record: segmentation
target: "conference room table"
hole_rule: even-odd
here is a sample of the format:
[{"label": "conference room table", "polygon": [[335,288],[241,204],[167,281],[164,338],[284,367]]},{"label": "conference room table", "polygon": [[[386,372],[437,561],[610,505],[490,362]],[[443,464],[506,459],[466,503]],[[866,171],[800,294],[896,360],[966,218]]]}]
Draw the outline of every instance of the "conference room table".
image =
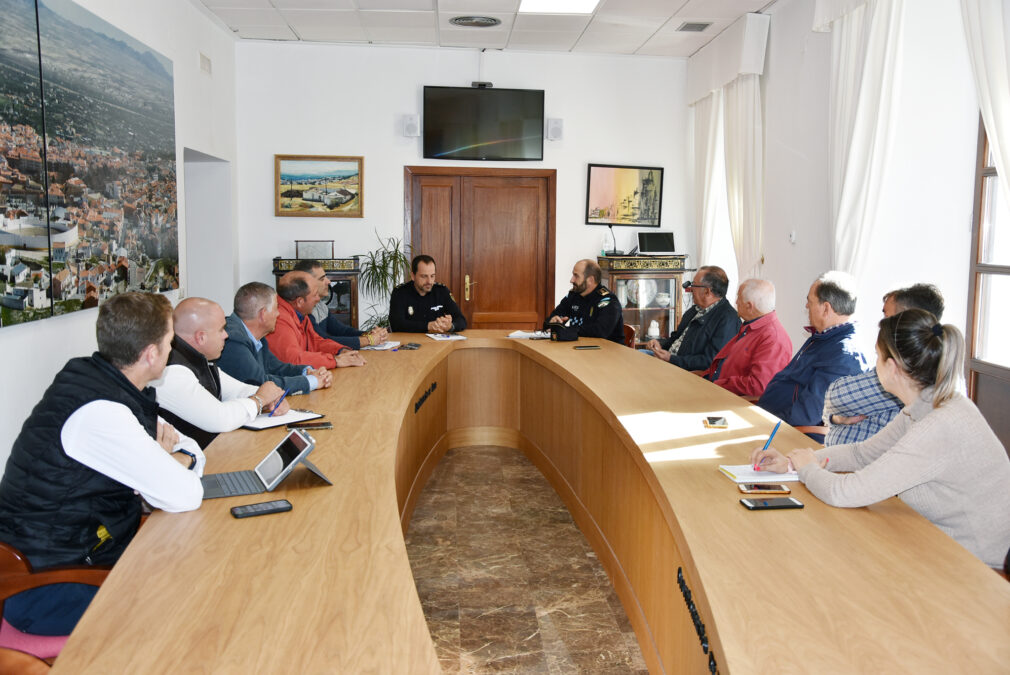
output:
[{"label": "conference room table", "polygon": [[[115,567],[54,664],[56,673],[430,673],[440,669],[413,581],[404,539],[414,504],[438,461],[448,449],[492,444],[520,449],[544,473],[593,547],[624,605],[651,673],[670,673],[990,673],[1010,671],[1010,584],[896,497],[859,510],[828,507],[797,483],[790,484],[803,509],[751,512],[742,507],[737,486],[716,468],[721,464],[742,464],[771,431],[776,418],[696,376],[605,340],[582,339],[575,343],[509,339],[505,330],[465,331],[465,340],[438,342],[422,335],[392,334],[390,340],[420,342],[420,349],[364,353],[368,365],[335,371],[333,388],[291,398],[292,406],[325,413],[334,430],[311,432],[318,444],[309,458],[334,482],[331,487],[301,466],[271,494],[208,500],[196,512],[153,514]],[[279,429],[224,433],[207,450],[207,472],[250,469],[286,434]],[[230,506],[287,498],[293,511],[237,521]],[[773,444],[783,450],[812,445],[806,436],[783,424]],[[701,422],[708,415],[726,416],[728,429],[706,429]]]}]

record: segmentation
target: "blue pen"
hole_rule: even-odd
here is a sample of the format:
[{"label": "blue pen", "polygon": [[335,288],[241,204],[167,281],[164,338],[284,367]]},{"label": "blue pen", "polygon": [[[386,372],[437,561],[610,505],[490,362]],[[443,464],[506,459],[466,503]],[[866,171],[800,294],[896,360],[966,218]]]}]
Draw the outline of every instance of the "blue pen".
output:
[{"label": "blue pen", "polygon": [[290,391],[290,388],[287,388],[282,395],[277,401],[275,405],[267,417],[272,417]]},{"label": "blue pen", "polygon": [[[770,446],[770,445],[782,422],[780,419],[774,428],[763,447],[762,450],[767,450]],[[764,460],[763,458],[753,469],[758,470],[758,468]]]}]

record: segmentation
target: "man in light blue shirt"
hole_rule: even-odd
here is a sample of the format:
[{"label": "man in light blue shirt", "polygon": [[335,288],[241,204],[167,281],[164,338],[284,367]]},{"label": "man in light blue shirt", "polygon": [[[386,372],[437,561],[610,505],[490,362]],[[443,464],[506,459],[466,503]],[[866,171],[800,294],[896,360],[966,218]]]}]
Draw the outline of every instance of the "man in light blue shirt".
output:
[{"label": "man in light blue shirt", "polygon": [[217,364],[222,370],[238,380],[251,384],[259,385],[268,380],[293,393],[305,393],[320,388],[328,388],[332,383],[332,374],[323,367],[314,369],[310,366],[290,364],[281,361],[269,351],[265,337],[274,330],[278,315],[277,296],[275,290],[260,282],[251,282],[244,285],[237,291],[234,301],[234,313],[226,318],[227,341]]}]

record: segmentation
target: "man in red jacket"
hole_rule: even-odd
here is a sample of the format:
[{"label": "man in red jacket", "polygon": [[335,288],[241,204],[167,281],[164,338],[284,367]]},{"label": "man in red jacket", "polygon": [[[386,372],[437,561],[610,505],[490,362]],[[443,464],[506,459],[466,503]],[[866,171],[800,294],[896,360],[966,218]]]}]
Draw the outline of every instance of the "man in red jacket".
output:
[{"label": "man in red jacket", "polygon": [[337,367],[358,366],[365,365],[365,361],[358,352],[349,349],[333,341],[320,337],[311,324],[309,316],[318,299],[316,282],[307,272],[293,271],[284,275],[277,284],[278,304],[278,316],[274,332],[267,336],[267,342],[271,352],[280,360],[288,363],[308,365],[314,368],[323,367],[329,369]]},{"label": "man in red jacket", "polygon": [[770,380],[789,363],[792,353],[791,340],[774,312],[776,299],[774,286],[769,280],[749,279],[740,284],[737,297],[737,312],[744,323],[738,332],[717,354],[708,369],[701,372],[701,376],[728,390],[741,396],[760,397]]}]

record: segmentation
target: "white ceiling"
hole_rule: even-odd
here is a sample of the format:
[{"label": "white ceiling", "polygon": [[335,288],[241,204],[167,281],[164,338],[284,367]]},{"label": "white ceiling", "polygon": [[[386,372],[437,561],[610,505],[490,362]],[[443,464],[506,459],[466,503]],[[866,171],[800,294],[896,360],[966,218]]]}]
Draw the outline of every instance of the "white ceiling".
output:
[{"label": "white ceiling", "polygon": [[[770,0],[601,0],[592,15],[518,14],[519,0],[199,0],[241,38],[292,41],[477,48],[536,51],[580,52],[689,57],[744,13],[760,11],[774,3]],[[501,24],[492,28],[459,28],[449,23],[451,18],[463,15],[491,16],[500,19]],[[702,33],[677,31],[684,22],[713,24]]]}]

